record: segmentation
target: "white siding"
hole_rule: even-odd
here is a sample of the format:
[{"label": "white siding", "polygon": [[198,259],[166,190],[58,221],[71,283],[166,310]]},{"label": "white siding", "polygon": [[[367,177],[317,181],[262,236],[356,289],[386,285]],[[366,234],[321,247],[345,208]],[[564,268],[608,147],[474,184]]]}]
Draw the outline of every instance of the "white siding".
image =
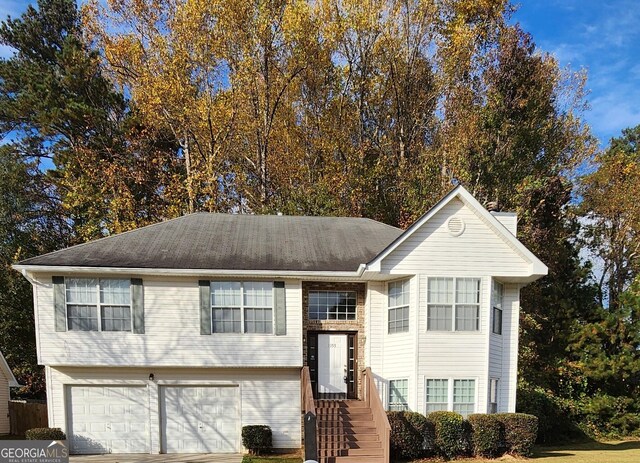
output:
[{"label": "white siding", "polygon": [[[452,200],[388,256],[383,261],[381,267],[382,273],[401,274],[414,274],[425,273],[458,276],[496,275],[507,276],[528,276],[530,272],[530,263],[494,232],[488,224],[458,198]],[[447,220],[454,215],[462,219],[465,224],[465,231],[459,236],[451,236],[447,229]]]},{"label": "white siding", "polygon": [[520,286],[517,284],[504,284],[503,306],[503,351],[502,360],[503,364],[502,369],[503,374],[501,379],[499,411],[507,412],[515,412],[516,408],[516,397],[518,361],[519,311],[520,313],[519,298]]},{"label": "white siding", "polygon": [[10,399],[8,380],[3,372],[0,368],[0,435],[7,434],[10,432],[10,424],[8,416],[8,403]]},{"label": "white siding", "polygon": [[443,332],[427,331],[427,275],[421,275],[420,282],[420,293],[418,371],[418,411],[424,413],[426,409],[425,400],[425,379],[476,379],[476,411],[481,412],[486,411],[487,381],[487,357],[488,353],[487,336],[489,318],[488,316],[490,277],[482,277],[481,286],[480,331],[474,332],[467,331],[451,332]]},{"label": "white siding", "polygon": [[[135,385],[147,387],[149,396],[149,426],[152,453],[160,453],[160,432],[158,388],[163,385],[237,385],[240,389],[240,413],[242,426],[256,424],[271,426],[275,448],[299,448],[301,442],[300,409],[300,385],[298,369],[201,369],[154,368],[153,370],[136,368],[88,368],[70,367],[68,368],[51,368],[48,386],[48,404],[50,416],[50,426],[59,427],[67,432],[66,385]],[[156,376],[153,382],[147,380],[151,371]]]},{"label": "white siding", "polygon": [[370,354],[367,365],[372,368],[383,404],[388,405],[388,381],[394,379],[408,379],[408,402],[411,410],[417,410],[416,391],[416,360],[415,351],[418,326],[418,278],[412,278],[410,282],[410,299],[409,332],[388,334],[388,311],[387,284],[383,282],[370,282],[367,295],[369,304],[371,324],[367,329],[367,342]]},{"label": "white siding", "polygon": [[47,365],[87,366],[175,366],[240,367],[244,366],[261,367],[290,367],[302,365],[302,331],[301,282],[296,280],[285,281],[286,301],[287,335],[282,336],[255,334],[239,334],[221,333],[209,335],[200,335],[199,290],[197,279],[148,277],[143,278],[145,315],[145,334],[135,334],[128,332],[109,332],[55,331],[51,276],[41,276],[37,287],[38,353],[39,363]]}]

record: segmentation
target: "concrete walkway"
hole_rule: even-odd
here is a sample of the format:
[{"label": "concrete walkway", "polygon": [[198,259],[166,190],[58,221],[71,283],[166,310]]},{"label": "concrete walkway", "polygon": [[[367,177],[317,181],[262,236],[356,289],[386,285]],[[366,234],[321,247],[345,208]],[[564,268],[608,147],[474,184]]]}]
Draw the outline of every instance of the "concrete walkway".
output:
[{"label": "concrete walkway", "polygon": [[152,455],[140,454],[105,454],[103,455],[74,455],[70,456],[70,463],[169,463],[241,463],[242,459],[242,454],[156,454]]}]

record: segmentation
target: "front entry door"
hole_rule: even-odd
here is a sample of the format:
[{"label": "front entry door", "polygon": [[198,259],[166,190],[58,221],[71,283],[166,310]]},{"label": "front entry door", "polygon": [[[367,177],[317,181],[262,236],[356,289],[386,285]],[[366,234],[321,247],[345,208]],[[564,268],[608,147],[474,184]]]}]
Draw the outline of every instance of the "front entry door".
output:
[{"label": "front entry door", "polygon": [[320,398],[325,398],[342,399],[347,397],[347,334],[318,334],[318,392]]}]

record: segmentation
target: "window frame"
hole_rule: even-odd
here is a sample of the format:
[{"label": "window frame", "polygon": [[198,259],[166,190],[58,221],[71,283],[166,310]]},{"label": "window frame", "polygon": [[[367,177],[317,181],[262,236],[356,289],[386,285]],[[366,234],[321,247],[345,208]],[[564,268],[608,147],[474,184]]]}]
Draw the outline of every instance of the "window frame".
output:
[{"label": "window frame", "polygon": [[[387,283],[387,334],[395,334],[408,333],[410,330],[410,316],[411,294],[411,278],[407,278],[393,281]],[[399,305],[392,306],[390,302],[391,288],[392,285],[402,285],[402,294],[408,299]],[[394,318],[395,327],[393,332],[391,329],[391,316],[392,311],[395,313],[399,311],[406,311],[406,317],[403,316],[400,320],[402,321],[402,329],[398,330],[397,325],[398,319]],[[404,285],[408,285],[405,292]]]},{"label": "window frame", "polygon": [[[503,330],[504,314],[503,310],[504,292],[504,285],[496,280],[492,280],[491,306],[492,310],[491,329],[492,334],[499,335],[503,335]],[[497,319],[499,317],[499,323],[496,327]]]},{"label": "window frame", "polygon": [[[334,322],[338,323],[358,321],[358,290],[323,290],[311,289],[307,291],[307,308],[306,306],[308,320],[322,322]],[[355,302],[353,309],[353,318],[348,318],[351,313],[349,312],[345,312],[346,319],[334,318],[329,318],[328,316],[330,312],[327,310],[327,318],[315,318],[310,315],[312,314],[311,307],[311,294],[319,294],[324,292],[325,294],[332,293],[336,294],[345,293],[353,294]],[[321,312],[313,312],[317,314]],[[336,316],[339,314],[336,311]]]},{"label": "window frame", "polygon": [[[131,290],[131,280],[126,278],[111,278],[89,277],[64,277],[64,291],[65,313],[67,331],[82,332],[105,332],[114,333],[133,332],[133,308]],[[95,288],[96,302],[91,304],[70,303],[67,296],[69,280],[96,280]],[[69,306],[91,306],[95,311],[97,319],[97,330],[80,330],[71,328],[69,322]],[[129,300],[128,304],[110,304],[101,302],[102,281],[126,281],[129,286]],[[129,330],[103,330],[103,307],[127,307],[129,311]]]},{"label": "window frame", "polygon": [[488,394],[488,413],[492,414],[498,412],[499,391],[500,379],[498,378],[492,377],[489,379]]},{"label": "window frame", "polygon": [[[211,335],[250,335],[267,336],[274,335],[275,331],[274,288],[273,282],[269,281],[261,281],[211,280],[209,283],[209,303],[211,314]],[[239,296],[240,306],[231,306],[227,304],[214,306],[213,301],[213,285],[220,283],[235,283],[239,284],[240,291]],[[246,316],[245,311],[249,309],[271,310],[271,332],[251,332],[246,330]],[[245,300],[245,284],[255,284],[270,285],[271,289],[271,306],[267,307],[248,305]],[[239,310],[240,314],[240,319],[239,321],[240,331],[215,331],[215,320],[214,309],[224,309]]]},{"label": "window frame", "polygon": [[[428,276],[426,290],[426,332],[437,333],[452,333],[456,332],[465,333],[481,333],[482,309],[482,284],[483,280],[482,277],[463,277],[441,276]],[[430,289],[430,281],[439,280],[451,281],[450,303],[430,302],[432,292]],[[438,329],[430,328],[430,317],[431,309],[436,306],[441,307],[450,308],[451,312],[449,321],[451,325],[451,329]],[[478,285],[477,296],[477,303],[458,302],[458,282],[461,280],[472,280],[476,281]],[[475,319],[477,329],[469,330],[458,329],[457,316],[458,312],[458,308],[474,306],[476,310],[477,316]]]},{"label": "window frame", "polygon": [[447,381],[447,394],[446,411],[454,411],[454,389],[455,381],[474,381],[473,400],[473,411],[468,414],[478,413],[478,388],[479,386],[477,377],[460,377],[456,376],[452,377],[451,376],[447,377],[442,376],[440,377],[426,377],[424,381],[424,413],[426,417],[428,414],[438,410],[429,411],[428,408],[429,403],[438,404],[442,404],[445,402],[428,402],[427,398],[428,390],[428,381]]},{"label": "window frame", "polygon": [[[409,379],[406,377],[397,378],[389,379],[388,384],[388,390],[387,399],[388,403],[387,410],[390,411],[409,411]],[[399,402],[392,402],[392,382],[404,382],[406,386],[404,399],[405,401],[401,403]],[[392,408],[392,404],[400,405],[404,408]]]}]

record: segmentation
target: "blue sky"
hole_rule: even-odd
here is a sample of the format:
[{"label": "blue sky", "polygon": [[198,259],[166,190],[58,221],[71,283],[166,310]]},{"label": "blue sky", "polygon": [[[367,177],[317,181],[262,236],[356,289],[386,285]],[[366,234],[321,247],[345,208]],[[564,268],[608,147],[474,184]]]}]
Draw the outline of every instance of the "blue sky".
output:
[{"label": "blue sky", "polygon": [[[522,0],[512,20],[520,23],[526,31],[530,32],[540,49],[554,54],[562,66],[569,66],[575,70],[583,68],[587,69],[590,110],[584,116],[604,147],[610,138],[619,135],[622,129],[640,124],[640,26],[640,1],[633,0]],[[31,1],[26,0],[0,0],[0,18],[4,19],[7,15],[18,16]],[[9,56],[10,50],[0,46],[0,56]]]}]

